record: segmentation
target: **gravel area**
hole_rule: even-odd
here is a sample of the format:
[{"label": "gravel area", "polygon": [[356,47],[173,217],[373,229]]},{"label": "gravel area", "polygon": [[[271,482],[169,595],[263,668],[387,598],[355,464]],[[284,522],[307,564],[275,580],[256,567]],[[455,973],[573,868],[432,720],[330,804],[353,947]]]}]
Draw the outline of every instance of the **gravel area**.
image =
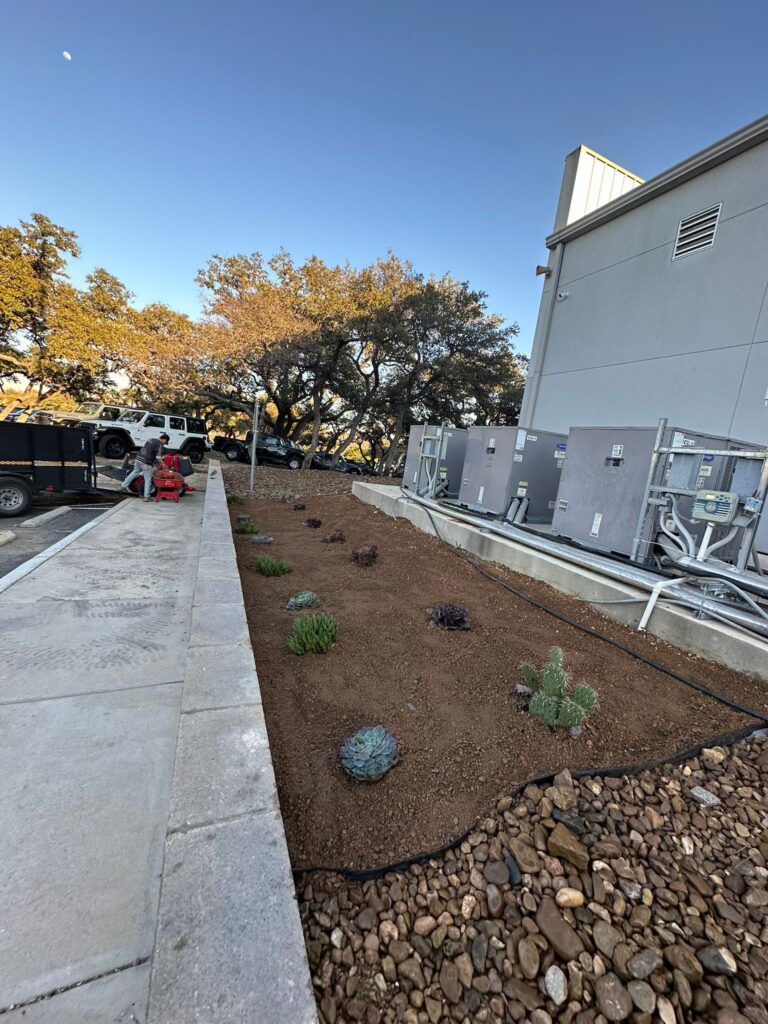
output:
[{"label": "gravel area", "polygon": [[[336,472],[319,470],[293,471],[281,467],[258,466],[255,473],[254,498],[280,499],[287,494],[299,501],[308,497],[350,493],[354,482],[361,479],[367,479],[378,484],[388,484],[399,487],[401,481],[390,478],[369,478]],[[250,467],[243,464],[231,463],[221,460],[227,494],[235,493],[245,496],[249,494]]]},{"label": "gravel area", "polygon": [[629,1019],[635,1024],[705,1022],[720,1024],[768,1024],[768,888],[768,738],[757,733],[747,742],[707,749],[685,763],[618,778],[588,777],[574,782],[566,769],[548,785],[529,785],[517,799],[506,795],[462,844],[440,858],[360,884],[317,872],[298,882],[301,914],[318,1005],[323,1024],[437,1024],[443,1022],[598,1024]]}]

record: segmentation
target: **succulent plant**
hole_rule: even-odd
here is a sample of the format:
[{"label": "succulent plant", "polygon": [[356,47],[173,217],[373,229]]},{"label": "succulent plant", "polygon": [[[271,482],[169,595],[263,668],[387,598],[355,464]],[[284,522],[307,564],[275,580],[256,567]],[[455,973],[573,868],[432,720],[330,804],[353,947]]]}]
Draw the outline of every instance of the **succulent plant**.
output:
[{"label": "succulent plant", "polygon": [[257,534],[251,537],[251,544],[262,545],[268,545],[273,542],[273,538],[269,536],[257,533]]},{"label": "succulent plant", "polygon": [[280,576],[292,572],[293,568],[288,562],[281,560],[277,560],[267,556],[261,556],[256,559],[255,567],[257,572],[262,575],[270,577]]},{"label": "succulent plant", "polygon": [[597,705],[597,695],[593,688],[584,684],[578,686],[569,692],[570,677],[564,667],[564,656],[561,648],[554,646],[550,648],[548,661],[539,674],[530,664],[520,666],[526,681],[533,692],[528,707],[529,712],[538,717],[553,729],[557,727],[571,729],[581,726],[587,717]]},{"label": "succulent plant", "polygon": [[342,530],[333,530],[326,535],[323,539],[324,542],[329,544],[340,543],[346,543],[346,537]]},{"label": "succulent plant", "polygon": [[346,740],[342,745],[339,752],[342,767],[350,776],[358,781],[376,781],[383,777],[399,760],[399,751],[397,739],[384,727],[379,725],[360,729]]},{"label": "succulent plant", "polygon": [[292,505],[293,511],[301,511],[305,510],[306,506],[303,502],[297,502]]},{"label": "succulent plant", "polygon": [[370,566],[378,559],[378,547],[374,544],[366,544],[353,549],[351,557],[354,562],[360,566]]},{"label": "succulent plant", "polygon": [[292,630],[287,642],[290,650],[295,654],[300,656],[309,653],[325,653],[334,643],[338,629],[338,624],[334,617],[325,613],[320,613],[315,615],[300,617],[294,621]]},{"label": "succulent plant", "polygon": [[317,605],[320,603],[318,596],[313,591],[302,591],[289,598],[287,605],[288,610],[294,611]]},{"label": "succulent plant", "polygon": [[432,612],[430,619],[431,623],[443,629],[452,630],[466,630],[470,628],[470,624],[467,609],[463,606],[445,602],[439,602]]},{"label": "succulent plant", "polygon": [[317,518],[310,517],[305,520],[305,525],[310,528],[315,529],[319,528],[322,524],[321,520]]}]

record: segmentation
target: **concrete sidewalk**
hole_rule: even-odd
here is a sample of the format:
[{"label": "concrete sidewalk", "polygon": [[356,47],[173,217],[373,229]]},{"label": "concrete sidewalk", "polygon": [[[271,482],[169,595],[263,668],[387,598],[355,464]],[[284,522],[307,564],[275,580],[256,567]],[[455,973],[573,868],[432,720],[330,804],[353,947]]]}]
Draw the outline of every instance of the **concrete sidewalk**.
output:
[{"label": "concrete sidewalk", "polygon": [[[150,985],[154,988],[152,1018],[177,1024],[315,1019],[308,976],[290,875],[247,631],[235,639],[240,651],[240,693],[212,703],[235,705],[209,724],[202,715],[181,713],[184,699],[192,712],[211,705],[212,664],[224,665],[213,645],[223,643],[221,593],[233,613],[242,602],[220,477],[213,511],[206,509],[208,534],[201,552],[204,494],[191,494],[180,503],[145,504],[131,498],[100,518],[95,527],[0,595],[0,902],[0,1021],[14,1024],[144,1024],[149,1019]],[[254,943],[272,944],[255,921],[238,920],[232,908],[271,903],[288,924],[291,990],[299,991],[296,1005],[274,986],[271,992],[286,1008],[263,1005],[263,1014],[237,1016],[236,1005],[219,1014],[223,999],[211,970],[226,963],[252,963]],[[256,860],[261,873],[248,878],[259,899],[221,887],[216,870],[232,875],[254,867],[254,837],[239,824],[239,848],[214,826],[235,782],[240,819],[267,799],[275,822],[267,831],[276,857]],[[188,939],[166,950],[153,979],[155,949],[186,914]],[[220,982],[240,997],[250,980],[258,998],[258,977],[230,976]],[[242,713],[261,727],[247,732],[255,757],[242,757]],[[158,926],[161,885],[172,917]],[[198,732],[208,724],[223,757],[211,760],[211,737]],[[219,911],[196,922],[201,898]],[[280,978],[279,949],[274,949],[271,975]],[[231,769],[232,743],[238,741],[239,770]],[[194,757],[197,742],[204,746],[208,763]]]}]

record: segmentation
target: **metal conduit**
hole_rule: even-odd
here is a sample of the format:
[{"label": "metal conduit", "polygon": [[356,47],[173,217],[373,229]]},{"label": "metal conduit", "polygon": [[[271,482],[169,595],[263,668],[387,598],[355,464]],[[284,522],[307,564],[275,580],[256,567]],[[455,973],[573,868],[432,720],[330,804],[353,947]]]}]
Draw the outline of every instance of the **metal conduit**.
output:
[{"label": "metal conduit", "polygon": [[[552,540],[501,522],[482,519],[423,497],[408,493],[401,496],[436,512],[567,562],[574,564],[606,577],[650,593],[663,577],[636,566],[622,564],[605,556],[586,551],[578,551]],[[677,598],[688,607],[736,625],[762,637],[768,637],[768,622],[758,616],[704,596],[694,589],[681,587],[676,593]],[[677,551],[674,557],[675,564],[691,573],[726,579],[763,596],[768,596],[768,580],[762,579],[745,581],[743,575],[724,566],[724,572],[719,567],[709,566]]]}]

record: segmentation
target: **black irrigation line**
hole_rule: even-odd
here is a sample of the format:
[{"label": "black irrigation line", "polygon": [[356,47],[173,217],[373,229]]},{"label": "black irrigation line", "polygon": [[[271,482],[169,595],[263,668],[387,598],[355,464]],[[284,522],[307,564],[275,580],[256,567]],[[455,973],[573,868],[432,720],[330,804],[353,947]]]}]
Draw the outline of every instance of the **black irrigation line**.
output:
[{"label": "black irrigation line", "polygon": [[[460,550],[444,540],[429,509],[421,505],[428,516],[438,541],[484,576],[527,603],[585,634],[609,644],[651,668],[732,709],[768,724],[768,714],[743,705],[659,663],[628,646],[551,608],[512,586],[480,565]],[[418,853],[406,859],[371,869],[355,869],[336,866],[312,866],[292,869],[295,879],[310,873],[334,873],[353,881],[365,881],[381,877],[387,873],[406,871],[410,866],[438,858],[462,843],[477,826],[477,820],[466,831],[435,850]],[[719,737],[708,739],[667,757],[638,764],[572,771],[573,778],[594,777],[618,777],[635,774],[695,757],[706,747],[732,744],[751,735],[756,730],[752,725]],[[514,798],[529,785],[550,782],[554,777],[552,773],[521,783],[508,794]]]}]

